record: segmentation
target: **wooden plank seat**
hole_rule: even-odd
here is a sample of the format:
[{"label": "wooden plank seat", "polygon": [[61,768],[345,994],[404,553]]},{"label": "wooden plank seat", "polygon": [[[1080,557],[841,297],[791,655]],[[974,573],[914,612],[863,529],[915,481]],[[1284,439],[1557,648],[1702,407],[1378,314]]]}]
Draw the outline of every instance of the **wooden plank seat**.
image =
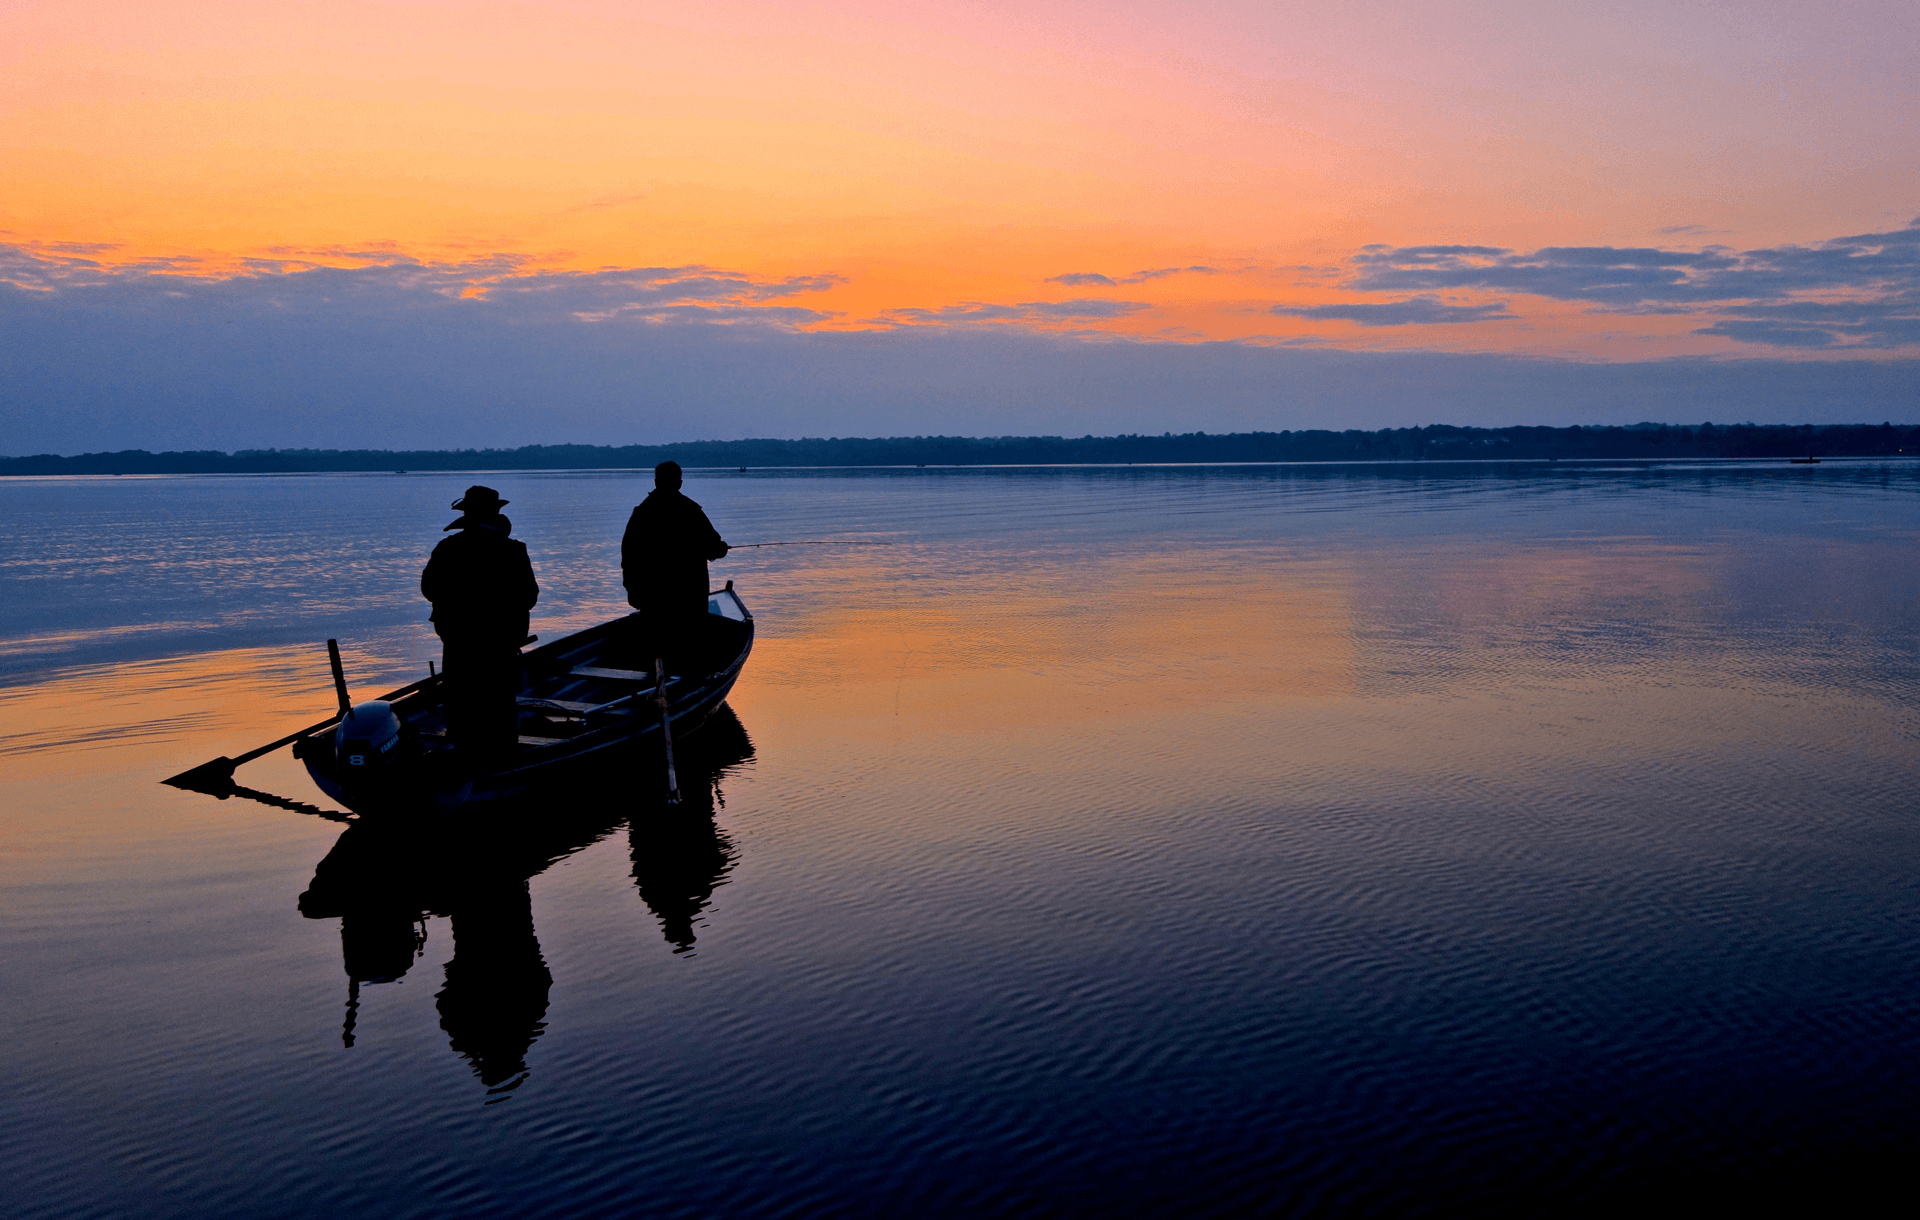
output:
[{"label": "wooden plank seat", "polygon": [[653,685],[652,675],[643,671],[605,668],[592,666],[577,665],[566,671],[568,676],[588,678],[607,681],[626,682],[642,685]]},{"label": "wooden plank seat", "polygon": [[566,711],[583,714],[590,714],[603,709],[611,707],[611,703],[593,703],[523,695],[518,697],[517,704],[523,709],[538,709],[544,707],[557,708]]}]

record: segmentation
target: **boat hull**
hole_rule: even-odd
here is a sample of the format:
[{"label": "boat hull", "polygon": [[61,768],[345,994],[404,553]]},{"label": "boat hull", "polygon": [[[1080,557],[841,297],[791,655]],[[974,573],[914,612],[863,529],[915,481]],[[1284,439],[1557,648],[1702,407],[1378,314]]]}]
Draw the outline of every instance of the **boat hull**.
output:
[{"label": "boat hull", "polygon": [[[331,798],[360,813],[400,813],[514,799],[546,787],[637,764],[657,766],[662,757],[662,720],[650,675],[639,668],[644,647],[640,614],[631,614],[524,653],[525,680],[520,698],[521,734],[518,748],[496,766],[475,768],[445,736],[444,695],[438,680],[388,695],[407,740],[391,762],[374,773],[344,774],[333,749],[333,729],[316,731],[294,747],[316,785]],[[676,742],[695,732],[726,702],[752,649],[753,618],[730,585],[710,595],[705,637],[691,650],[700,661],[667,681],[668,715]]]}]

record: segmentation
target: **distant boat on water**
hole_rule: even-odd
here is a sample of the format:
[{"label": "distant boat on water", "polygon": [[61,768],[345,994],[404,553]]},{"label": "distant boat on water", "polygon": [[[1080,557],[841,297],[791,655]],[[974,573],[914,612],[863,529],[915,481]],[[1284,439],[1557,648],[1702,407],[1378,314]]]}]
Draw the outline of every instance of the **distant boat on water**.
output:
[{"label": "distant boat on water", "polygon": [[1791,464],[1819,464],[1821,459],[1810,455],[1804,458],[1789,459]]}]

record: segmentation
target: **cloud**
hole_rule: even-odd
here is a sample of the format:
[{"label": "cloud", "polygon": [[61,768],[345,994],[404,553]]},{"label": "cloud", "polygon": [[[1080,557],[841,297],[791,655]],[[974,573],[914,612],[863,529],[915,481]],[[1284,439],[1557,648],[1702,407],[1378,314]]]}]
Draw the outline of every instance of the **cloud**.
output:
[{"label": "cloud", "polygon": [[[648,268],[613,268],[591,272],[524,270],[524,259],[503,255],[455,263],[428,263],[383,249],[305,251],[275,259],[249,259],[225,268],[190,259],[153,260],[118,265],[44,248],[0,245],[0,284],[34,295],[83,297],[113,287],[119,301],[217,297],[241,307],[292,316],[332,311],[347,303],[376,312],[409,312],[450,306],[526,322],[567,318],[581,321],[700,322],[788,327],[821,321],[835,315],[775,302],[831,288],[844,280],[830,273],[769,279],[696,265]],[[319,258],[358,262],[355,267],[319,263]]]},{"label": "cloud", "polygon": [[843,280],[838,275],[824,274],[770,280],[698,266],[664,268],[610,269],[597,272],[534,272],[468,280],[456,274],[454,282],[464,282],[480,298],[500,303],[537,298],[558,302],[574,312],[600,317],[612,312],[645,311],[662,305],[701,302],[723,302],[741,306],[827,290]]},{"label": "cloud", "polygon": [[1486,290],[1619,305],[1680,299],[1697,299],[1698,276],[1735,265],[1720,251],[1685,252],[1612,247],[1546,248],[1526,255],[1498,248],[1455,246],[1426,246],[1391,249],[1365,248],[1351,260],[1358,274],[1340,286],[1354,292],[1377,292]]},{"label": "cloud", "polygon": [[738,324],[783,327],[797,327],[829,320],[840,315],[801,307],[673,304],[656,306],[626,306],[610,314],[580,315],[582,322],[601,322],[625,319],[656,325],[668,323],[729,325]]},{"label": "cloud", "polygon": [[1723,319],[1712,326],[1693,330],[1694,334],[1728,338],[1743,342],[1802,348],[1823,348],[1835,346],[1838,340],[1832,331],[1771,321],[1750,321]]},{"label": "cloud", "polygon": [[1116,283],[1112,278],[1096,273],[1070,273],[1048,278],[1044,282],[1061,284],[1066,286],[1075,287],[1094,285],[1112,287]]},{"label": "cloud", "polygon": [[[1695,250],[1601,246],[1544,247],[1530,252],[1481,245],[1363,246],[1348,261],[1348,277],[1337,286],[1354,293],[1421,294],[1380,305],[1330,306],[1305,311],[1275,306],[1273,313],[1312,319],[1345,318],[1367,325],[1420,324],[1445,320],[1472,321],[1508,316],[1503,306],[1453,306],[1486,310],[1480,318],[1456,313],[1449,320],[1433,294],[1493,292],[1584,304],[1594,313],[1641,316],[1694,314],[1710,321],[1692,334],[1776,347],[1886,349],[1920,343],[1916,304],[1920,299],[1920,220],[1901,229],[1840,237],[1807,245],[1783,245],[1740,251],[1712,245]],[[1665,233],[1699,232],[1698,226],[1674,226]],[[1429,301],[1429,317],[1412,305]]]},{"label": "cloud", "polygon": [[[1009,434],[1368,427],[1439,422],[1490,424],[1741,418],[1818,422],[1915,418],[1920,408],[1920,360],[1819,359],[1819,352],[1914,342],[1914,294],[1730,302],[1699,320],[1717,339],[1793,353],[1795,358],[1588,364],[1484,354],[1349,352],[1289,336],[1237,343],[1159,341],[1099,333],[1099,322],[1152,309],[1148,302],[1091,298],[894,311],[864,329],[822,329],[806,295],[838,282],[831,274],[774,278],[697,265],[552,273],[504,256],[437,264],[383,252],[357,266],[316,265],[314,251],[219,268],[182,258],[113,266],[99,252],[0,246],[0,396],[7,425],[0,449],[17,454],[130,448],[449,447],[799,435]],[[1402,313],[1427,306],[1401,293],[1376,307]],[[1495,311],[1498,302],[1447,303],[1440,308]]]},{"label": "cloud", "polygon": [[1217,273],[1216,269],[1208,266],[1196,265],[1195,266],[1162,268],[1137,271],[1119,281],[1124,284],[1138,284],[1182,274],[1198,274],[1211,275]]},{"label": "cloud", "polygon": [[883,325],[912,325],[916,326],[997,323],[1038,324],[1063,320],[1101,320],[1117,318],[1151,308],[1151,303],[1143,302],[1084,298],[1059,302],[1028,302],[1011,305],[965,302],[933,309],[907,308],[887,310],[875,321]]},{"label": "cloud", "polygon": [[1692,333],[1729,338],[1742,342],[1795,347],[1844,347],[1887,349],[1920,343],[1920,293],[1865,301],[1802,300],[1781,303],[1734,306],[1718,311],[1731,316]]},{"label": "cloud", "polygon": [[1021,308],[1031,310],[1034,316],[1049,318],[1102,318],[1115,318],[1151,308],[1151,304],[1146,302],[1086,299],[1058,302],[1031,302],[1023,304]]},{"label": "cloud", "polygon": [[1822,290],[1897,291],[1920,285],[1920,220],[1903,230],[1838,238],[1810,246],[1785,245],[1739,252],[1713,245],[1694,251],[1625,247],[1547,247],[1528,253],[1486,246],[1363,247],[1350,261],[1355,274],[1341,286],[1351,291],[1378,292],[1487,290],[1617,306],[1712,303],[1774,298],[1791,293]]},{"label": "cloud", "polygon": [[1393,302],[1333,304],[1305,307],[1273,306],[1270,312],[1276,315],[1297,317],[1317,321],[1347,320],[1369,327],[1466,323],[1511,319],[1505,300],[1473,305],[1448,305],[1435,295],[1428,294]]},{"label": "cloud", "polygon": [[[949,323],[860,330],[809,330],[795,301],[744,299],[794,289],[794,282],[684,268],[515,276],[483,297],[462,296],[469,282],[445,268],[397,261],[393,265],[220,276],[73,268],[83,286],[49,291],[0,287],[0,400],[8,406],[0,450],[16,454],[138,448],[356,447],[449,448],[577,441],[603,444],[755,436],[951,434],[1008,435],[1366,427],[1452,422],[1486,425],[1740,418],[1816,422],[1915,418],[1920,402],[1920,360],[1683,361],[1595,364],[1439,353],[1350,352],[1283,343],[1159,342],[1060,331],[1056,318],[1146,305],[1111,301],[963,305],[926,312]],[[706,300],[663,300],[590,322],[591,307],[647,289],[669,297],[675,285]],[[1855,324],[1835,317],[1804,328]]]},{"label": "cloud", "polygon": [[1071,273],[1050,277],[1043,282],[1075,287],[1092,286],[1112,287],[1145,283],[1181,274],[1218,274],[1217,269],[1207,266],[1196,265],[1184,267],[1175,267],[1141,270],[1117,279],[1098,273]]}]

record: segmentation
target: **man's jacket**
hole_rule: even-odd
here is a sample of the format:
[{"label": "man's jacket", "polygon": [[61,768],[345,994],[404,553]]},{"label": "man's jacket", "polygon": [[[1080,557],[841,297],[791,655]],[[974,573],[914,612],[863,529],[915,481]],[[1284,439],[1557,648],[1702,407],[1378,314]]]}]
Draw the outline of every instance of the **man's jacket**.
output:
[{"label": "man's jacket", "polygon": [[433,605],[432,620],[439,635],[518,646],[527,634],[532,606],[537,602],[539,590],[525,544],[510,537],[507,529],[472,524],[438,543],[421,577],[421,592]]},{"label": "man's jacket", "polygon": [[677,491],[655,490],[632,513],[622,543],[622,572],[630,603],[637,608],[682,615],[703,612],[710,587],[707,560],[725,557],[729,549],[698,504]]}]

